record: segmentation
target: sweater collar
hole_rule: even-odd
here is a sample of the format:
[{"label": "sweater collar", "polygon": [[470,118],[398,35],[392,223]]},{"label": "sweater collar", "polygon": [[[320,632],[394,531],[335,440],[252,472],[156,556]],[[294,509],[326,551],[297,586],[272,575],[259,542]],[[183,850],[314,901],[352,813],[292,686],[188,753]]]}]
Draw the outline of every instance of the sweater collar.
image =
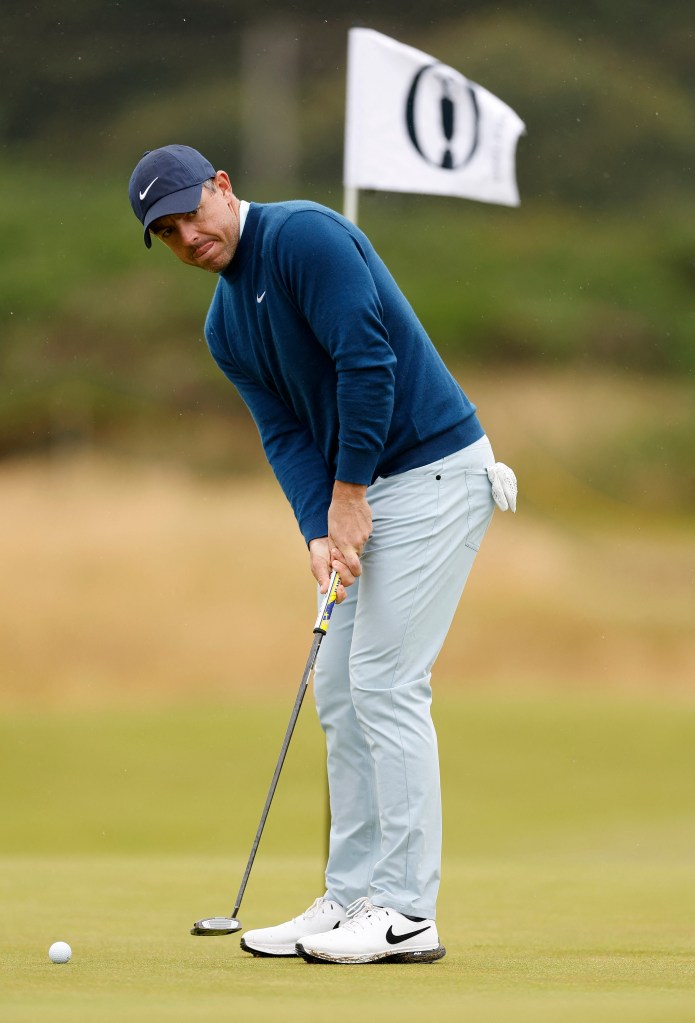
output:
[{"label": "sweater collar", "polygon": [[230,263],[219,275],[230,282],[237,279],[247,264],[253,250],[256,232],[260,216],[261,208],[259,204],[251,203],[248,208],[242,232],[234,255]]}]

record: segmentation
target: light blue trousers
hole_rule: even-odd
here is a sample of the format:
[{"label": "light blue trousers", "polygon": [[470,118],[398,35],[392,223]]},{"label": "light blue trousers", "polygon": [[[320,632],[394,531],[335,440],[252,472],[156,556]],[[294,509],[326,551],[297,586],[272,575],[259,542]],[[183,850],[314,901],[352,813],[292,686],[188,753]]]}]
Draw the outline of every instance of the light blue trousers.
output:
[{"label": "light blue trousers", "polygon": [[344,906],[365,895],[375,903],[418,917],[435,918],[441,863],[441,804],[437,739],[430,712],[432,667],[444,641],[494,507],[486,467],[495,463],[487,437],[470,446],[431,464],[374,482],[366,492],[373,514],[373,531],[362,556],[362,574],[335,610],[317,659],[314,682],[317,710],[327,743],[331,825],[326,880],[327,896]]}]

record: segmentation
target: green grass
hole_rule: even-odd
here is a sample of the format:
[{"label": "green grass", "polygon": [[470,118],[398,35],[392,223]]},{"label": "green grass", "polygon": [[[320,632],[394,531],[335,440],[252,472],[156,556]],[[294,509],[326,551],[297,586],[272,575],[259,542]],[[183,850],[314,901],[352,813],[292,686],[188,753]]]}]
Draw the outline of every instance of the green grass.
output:
[{"label": "green grass", "polygon": [[[682,896],[692,874],[689,862],[644,861],[621,866],[568,858],[558,861],[500,859],[449,863],[439,924],[450,954],[435,967],[319,968],[300,963],[255,961],[241,952],[235,938],[196,940],[187,934],[191,921],[203,912],[231,909],[213,893],[225,893],[242,868],[242,861],[220,857],[121,857],[5,859],[2,863],[4,922],[11,947],[2,950],[6,973],[0,1005],[15,1020],[125,1020],[130,1013],[149,1020],[201,1018],[220,1010],[226,1019],[242,1012],[250,1019],[351,1019],[362,1011],[375,1019],[416,1019],[421,1011],[444,1018],[501,1019],[516,1006],[520,1018],[564,1018],[680,1020],[694,1009],[692,986],[693,952],[689,913]],[[277,911],[289,913],[316,888],[317,862],[309,859],[271,857],[255,880],[242,916],[244,922],[272,920]],[[73,944],[73,960],[60,968],[47,961],[48,944],[59,937]]]},{"label": "green grass", "polygon": [[[675,1023],[695,1017],[695,943],[692,921],[695,827],[690,780],[695,766],[695,707],[685,702],[507,696],[441,699],[438,719],[445,783],[446,842],[438,924],[449,955],[433,966],[324,968],[293,962],[268,962],[244,956],[235,938],[196,940],[187,931],[196,917],[231,910],[289,709],[269,704],[54,715],[7,713],[0,726],[3,837],[0,852],[2,977],[0,1020],[69,1023],[210,1018],[259,1020],[437,1019],[481,1021],[590,1021]],[[242,908],[243,923],[259,925],[295,913],[320,892],[324,817],[321,740],[310,704],[302,716]],[[48,962],[47,947],[59,938],[71,942],[74,959],[62,967]],[[204,740],[213,753],[195,756]]]}]

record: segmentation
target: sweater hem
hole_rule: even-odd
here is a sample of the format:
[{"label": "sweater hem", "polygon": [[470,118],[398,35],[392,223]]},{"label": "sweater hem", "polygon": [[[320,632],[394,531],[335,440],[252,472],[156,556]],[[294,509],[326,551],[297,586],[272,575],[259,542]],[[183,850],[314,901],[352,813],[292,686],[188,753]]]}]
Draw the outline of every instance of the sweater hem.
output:
[{"label": "sweater hem", "polygon": [[384,478],[427,465],[439,458],[443,458],[467,447],[483,437],[485,433],[476,415],[473,414],[447,431],[427,440],[389,460],[387,464],[380,464],[372,482],[379,477]]}]

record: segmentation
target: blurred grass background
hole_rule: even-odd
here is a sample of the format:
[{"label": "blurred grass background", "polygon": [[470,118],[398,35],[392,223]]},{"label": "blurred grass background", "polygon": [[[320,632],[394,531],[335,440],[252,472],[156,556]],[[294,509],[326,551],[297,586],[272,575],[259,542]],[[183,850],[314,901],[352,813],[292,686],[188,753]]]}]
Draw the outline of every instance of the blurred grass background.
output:
[{"label": "blurred grass background", "polygon": [[[693,682],[695,678],[695,494],[693,122],[695,114],[691,11],[681,0],[581,5],[472,1],[460,15],[444,0],[413,9],[389,1],[316,4],[211,0],[107,4],[5,4],[0,69],[0,171],[6,243],[0,253],[0,806],[2,1016],[13,1020],[182,1019],[200,1013],[312,1019],[361,1013],[401,1019],[422,1008],[451,1020],[692,1020]],[[176,264],[161,247],[147,253],[125,192],[130,171],[144,149],[176,140],[198,146],[229,173],[241,198],[262,201],[301,196],[340,208],[346,31],[359,22],[449,62],[509,103],[528,125],[516,160],[523,206],[512,210],[451,199],[362,194],[359,218],[479,411],[499,457],[515,466],[520,482],[519,513],[494,520],[434,677],[447,817],[440,925],[450,953],[434,973],[321,975],[286,963],[261,972],[230,943],[192,943],[185,930],[196,916],[230,909],[310,642],[315,605],[303,545],[240,401],[208,357],[201,326],[215,280]],[[293,914],[319,893],[324,835],[322,741],[310,704],[301,718],[241,916],[251,924]],[[75,960],[56,972],[45,952],[56,938],[73,942]]]}]

